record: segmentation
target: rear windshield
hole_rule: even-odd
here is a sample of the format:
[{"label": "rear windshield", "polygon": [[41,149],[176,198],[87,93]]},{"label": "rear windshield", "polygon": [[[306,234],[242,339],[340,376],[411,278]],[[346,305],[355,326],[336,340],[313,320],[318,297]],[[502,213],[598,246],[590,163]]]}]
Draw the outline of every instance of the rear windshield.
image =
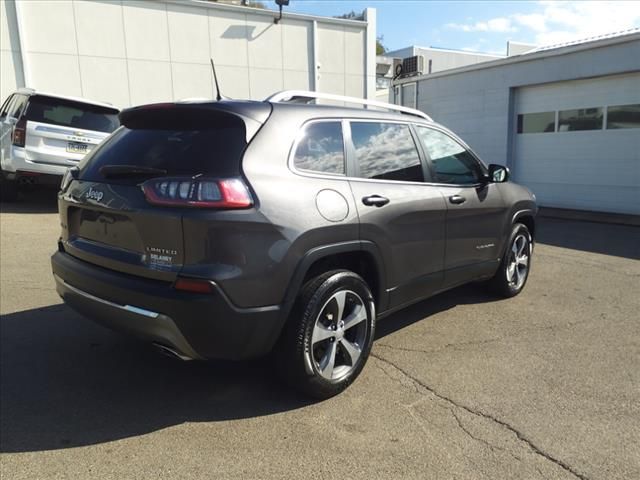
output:
[{"label": "rear windshield", "polygon": [[121,127],[99,147],[89,154],[81,164],[80,179],[99,182],[122,183],[138,183],[140,178],[105,178],[100,172],[101,167],[107,165],[128,165],[150,167],[167,171],[166,176],[191,176],[200,175],[220,177],[235,176],[240,173],[240,161],[246,145],[244,128],[237,123],[232,125],[201,129],[132,129]]},{"label": "rear windshield", "polygon": [[111,133],[119,126],[118,116],[116,110],[69,100],[42,96],[34,96],[29,100],[29,104],[25,114],[26,120],[74,128],[90,130]]}]

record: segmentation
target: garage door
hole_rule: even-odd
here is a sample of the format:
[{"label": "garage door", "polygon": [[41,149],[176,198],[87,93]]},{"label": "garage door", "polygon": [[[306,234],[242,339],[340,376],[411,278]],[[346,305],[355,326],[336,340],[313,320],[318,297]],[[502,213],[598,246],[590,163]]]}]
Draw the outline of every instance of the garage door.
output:
[{"label": "garage door", "polygon": [[620,75],[518,88],[515,95],[516,131],[513,146],[513,179],[533,189],[541,206],[623,213],[640,214],[640,73]]}]

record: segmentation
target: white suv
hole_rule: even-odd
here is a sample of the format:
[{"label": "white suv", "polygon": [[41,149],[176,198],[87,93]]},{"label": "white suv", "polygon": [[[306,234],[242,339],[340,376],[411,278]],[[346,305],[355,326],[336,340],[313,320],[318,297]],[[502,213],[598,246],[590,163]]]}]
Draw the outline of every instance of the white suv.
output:
[{"label": "white suv", "polygon": [[1,185],[0,192],[2,200],[16,200],[19,186],[27,184],[44,184],[59,185],[61,177],[69,167],[76,165],[89,152],[119,126],[118,109],[109,104],[82,99],[38,92],[31,89],[19,89],[5,100],[0,110],[0,147]]}]

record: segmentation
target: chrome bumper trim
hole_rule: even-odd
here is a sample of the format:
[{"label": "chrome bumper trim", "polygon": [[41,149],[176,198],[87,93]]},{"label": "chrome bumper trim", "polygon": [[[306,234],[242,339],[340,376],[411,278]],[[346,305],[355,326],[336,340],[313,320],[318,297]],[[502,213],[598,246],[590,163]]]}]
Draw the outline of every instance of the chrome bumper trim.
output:
[{"label": "chrome bumper trim", "polygon": [[140,315],[155,319],[161,314],[155,312],[131,305],[122,305],[97,297],[69,284],[57,275],[54,274],[56,281],[63,283],[68,289],[84,297],[103,304],[123,310]]}]

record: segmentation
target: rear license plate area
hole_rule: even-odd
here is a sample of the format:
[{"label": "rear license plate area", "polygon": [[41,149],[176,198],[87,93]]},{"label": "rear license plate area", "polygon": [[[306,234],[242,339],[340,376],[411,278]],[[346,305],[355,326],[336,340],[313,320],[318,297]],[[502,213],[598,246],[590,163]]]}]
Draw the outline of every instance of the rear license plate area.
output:
[{"label": "rear license plate area", "polygon": [[70,153],[83,154],[85,154],[89,152],[89,145],[84,143],[74,142],[68,142],[67,144],[66,151]]}]

